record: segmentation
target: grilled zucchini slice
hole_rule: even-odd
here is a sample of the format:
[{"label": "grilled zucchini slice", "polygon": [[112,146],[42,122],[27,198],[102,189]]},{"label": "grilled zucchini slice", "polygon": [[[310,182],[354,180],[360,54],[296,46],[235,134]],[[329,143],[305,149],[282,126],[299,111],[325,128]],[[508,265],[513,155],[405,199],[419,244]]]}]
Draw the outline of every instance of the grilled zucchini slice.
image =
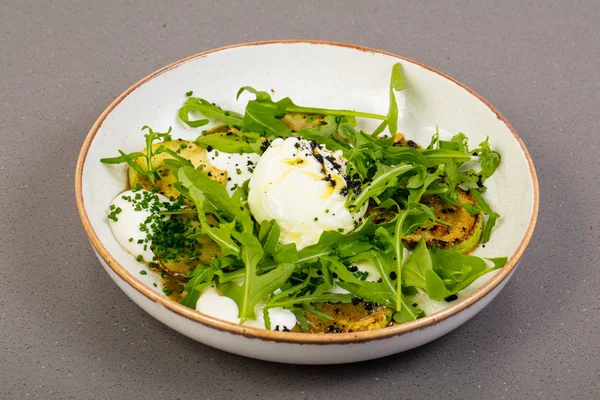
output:
[{"label": "grilled zucchini slice", "polygon": [[[308,322],[308,329],[304,332],[317,333],[340,333],[365,331],[383,328],[389,325],[392,319],[393,310],[387,307],[368,302],[360,301],[356,301],[352,303],[342,304],[332,304],[326,303],[314,306],[320,306],[320,311],[330,316],[332,320],[324,319],[307,311],[304,314]],[[294,331],[302,331],[302,329],[297,325]]]},{"label": "grilled zucchini slice", "polygon": [[[433,208],[435,216],[439,219],[450,224],[449,227],[439,224],[435,224],[431,222],[426,223],[423,227],[417,229],[410,235],[405,236],[403,239],[404,244],[409,248],[413,248],[418,244],[423,236],[428,247],[436,247],[448,250],[456,251],[467,254],[473,251],[479,243],[482,235],[484,222],[482,214],[471,215],[462,207],[458,205],[450,205],[444,202],[438,196],[423,197],[423,202]],[[475,200],[470,194],[458,189],[458,198],[461,203],[467,203],[476,204]]]},{"label": "grilled zucchini slice", "polygon": [[289,113],[282,116],[281,120],[289,129],[295,132],[298,132],[303,129],[309,128],[313,128],[319,126],[323,120],[323,116],[310,116],[306,114],[298,113]]},{"label": "grilled zucchini slice", "polygon": [[[161,153],[152,157],[152,164],[161,178],[156,180],[153,186],[148,178],[140,174],[132,168],[128,169],[129,184],[133,188],[140,184],[143,189],[150,190],[154,188],[158,188],[158,192],[169,198],[176,198],[180,195],[173,185],[177,180],[168,167],[164,163],[164,159],[172,159],[173,157],[167,153]],[[202,164],[203,170],[208,173],[211,178],[221,183],[225,182],[227,178],[227,172],[213,167],[208,163],[206,149],[190,141],[178,140],[155,143],[152,150],[156,150],[159,146],[163,146],[177,153],[181,156],[189,160],[196,168]],[[142,157],[138,157],[135,161],[143,170],[147,170],[146,160]]]}]

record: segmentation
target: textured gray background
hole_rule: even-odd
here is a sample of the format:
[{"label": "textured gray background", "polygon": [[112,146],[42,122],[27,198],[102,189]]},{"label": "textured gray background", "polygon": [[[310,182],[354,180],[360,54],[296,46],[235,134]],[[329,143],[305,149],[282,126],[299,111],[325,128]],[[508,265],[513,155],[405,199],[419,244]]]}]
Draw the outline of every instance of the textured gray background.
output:
[{"label": "textured gray background", "polygon": [[[127,5],[121,2],[5,1],[0,1],[0,221],[0,397],[83,398],[370,398],[562,398],[600,399],[600,250],[599,163],[600,1],[425,2],[421,1],[263,1],[262,5],[231,1],[147,2]],[[78,219],[74,200],[73,177],[79,147],[96,118],[115,97],[143,76],[175,60],[207,49],[246,41],[291,38],[322,39],[366,45],[403,55],[435,67],[467,84],[499,108],[521,134],[532,154],[539,173],[541,200],[537,230],[516,274],[498,298],[474,319],[447,336],[421,348],[373,362],[342,366],[303,367],[272,364],[238,357],[201,345],[163,326],[139,309],[112,283],[95,258]]]}]

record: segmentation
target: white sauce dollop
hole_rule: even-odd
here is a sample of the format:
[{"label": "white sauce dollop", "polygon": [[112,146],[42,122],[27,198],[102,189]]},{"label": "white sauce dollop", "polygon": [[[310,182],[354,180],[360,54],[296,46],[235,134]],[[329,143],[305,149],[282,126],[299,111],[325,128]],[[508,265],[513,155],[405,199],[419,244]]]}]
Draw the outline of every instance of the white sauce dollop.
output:
[{"label": "white sauce dollop", "polygon": [[238,312],[239,314],[239,309],[235,301],[228,297],[219,295],[217,291],[214,287],[208,287],[203,291],[198,300],[196,306],[196,310],[207,315],[227,321],[235,323],[239,323]]},{"label": "white sauce dollop", "polygon": [[[214,286],[210,286],[204,290],[200,296],[196,305],[196,310],[210,316],[234,323],[240,323],[239,315],[239,309],[235,301],[228,297],[220,295]],[[268,310],[271,326],[271,330],[283,330],[284,327],[291,330],[296,324],[296,316],[290,311],[281,307],[277,307]],[[256,305],[255,310],[256,320],[248,320],[242,325],[266,329],[263,312],[265,302],[261,302]]]},{"label": "white sauce dollop", "polygon": [[[150,238],[153,233],[151,221],[155,218],[162,218],[167,219],[171,217],[167,216],[160,216],[155,212],[151,210],[153,208],[161,210],[165,209],[161,203],[171,203],[168,198],[160,194],[151,192],[144,190],[128,190],[118,195],[111,204],[110,211],[116,220],[109,218],[109,225],[116,239],[122,247],[136,258],[141,256],[146,263],[154,260],[154,254],[150,249],[152,242]],[[140,206],[144,198],[149,199],[147,206]],[[140,230],[141,225],[146,226],[147,231]],[[136,205],[139,206],[136,210]]]},{"label": "white sauce dollop", "polygon": [[323,231],[338,230],[346,234],[353,230],[366,211],[366,206],[356,212],[352,212],[346,208],[347,197],[342,194],[342,190],[346,185],[345,175],[346,171],[346,161],[339,152],[331,152],[323,145],[311,146],[311,142],[301,138],[275,139],[258,162],[249,183],[249,196],[248,201],[251,212],[258,222],[275,219],[281,228],[280,243],[295,243],[298,249],[317,243]]},{"label": "white sauce dollop", "polygon": [[227,172],[228,178],[226,186],[230,195],[239,186],[241,186],[246,180],[250,179],[253,170],[260,159],[260,155],[255,153],[249,153],[239,154],[227,153],[215,150],[207,152],[207,158],[210,165],[214,167]]}]

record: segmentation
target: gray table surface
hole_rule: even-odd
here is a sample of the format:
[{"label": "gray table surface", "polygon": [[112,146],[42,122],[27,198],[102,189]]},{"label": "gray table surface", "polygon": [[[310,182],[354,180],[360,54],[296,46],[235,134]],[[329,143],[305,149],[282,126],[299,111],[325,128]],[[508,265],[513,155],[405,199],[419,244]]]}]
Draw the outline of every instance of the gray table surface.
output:
[{"label": "gray table surface", "polygon": [[[600,252],[599,248],[600,216],[599,162],[600,1],[425,2],[421,1],[270,1],[256,2],[216,1],[162,2],[6,1],[0,1],[0,188],[0,398],[179,398],[183,399],[248,398],[513,398],[600,399]],[[473,88],[501,110],[525,140],[537,167],[541,192],[540,213],[536,233],[513,279],[493,303],[461,328],[426,346],[380,360],[352,365],[310,367],[273,364],[239,357],[201,345],[160,324],[132,303],[105,274],[90,248],[76,212],[73,183],[75,165],[80,145],[94,121],[112,100],[141,77],[177,59],[211,48],[248,41],[292,38],[321,39],[365,45],[404,55],[443,71]]]}]

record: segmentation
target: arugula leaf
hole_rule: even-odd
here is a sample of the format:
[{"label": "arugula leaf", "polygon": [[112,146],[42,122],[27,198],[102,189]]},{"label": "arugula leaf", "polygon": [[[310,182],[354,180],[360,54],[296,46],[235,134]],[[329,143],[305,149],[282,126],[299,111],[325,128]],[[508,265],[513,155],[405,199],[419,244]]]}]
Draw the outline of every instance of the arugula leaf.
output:
[{"label": "arugula leaf", "polygon": [[494,264],[490,269],[482,258],[463,254],[459,252],[450,251],[439,249],[434,249],[430,252],[433,263],[433,267],[436,272],[443,280],[444,284],[452,295],[467,287],[478,278],[492,271],[502,268],[507,261],[506,257],[490,259]]},{"label": "arugula leaf", "polygon": [[[170,134],[172,130],[170,126],[168,131],[164,133],[155,132],[148,126],[144,126],[141,131],[148,130],[148,133],[144,135],[146,147],[145,153],[139,152],[134,152],[127,154],[120,150],[118,150],[120,157],[100,158],[101,163],[112,164],[117,164],[125,162],[134,170],[141,175],[146,177],[153,186],[155,184],[155,180],[160,178],[152,164],[152,157],[166,151],[162,145],[153,150],[153,145],[155,141],[169,141],[173,139]],[[140,156],[146,159],[146,169],[144,170],[136,161]]]},{"label": "arugula leaf", "polygon": [[428,188],[433,183],[441,176],[443,172],[443,168],[439,165],[438,168],[432,173],[426,176],[421,185],[418,189],[409,189],[409,193],[408,202],[409,207],[413,207],[417,205],[420,201],[423,195]]},{"label": "arugula leaf", "polygon": [[241,127],[243,124],[243,116],[238,113],[232,111],[224,110],[202,98],[189,97],[185,102],[183,106],[179,109],[178,114],[179,118],[187,125],[193,128],[201,127],[209,123],[209,119],[191,120],[189,118],[190,111],[195,111],[208,118],[213,118],[223,122],[230,127]]},{"label": "arugula leaf", "polygon": [[[134,152],[127,154],[126,154],[120,150],[117,151],[121,154],[121,156],[104,158],[100,159],[101,162],[107,164],[118,164],[126,162],[129,162],[130,158],[132,160],[139,157],[144,157],[146,153],[138,152]],[[139,169],[139,167],[136,163],[136,167],[138,167]]]},{"label": "arugula leaf", "polygon": [[459,176],[457,163],[452,159],[448,159],[444,166],[444,172],[445,176],[444,178],[444,182],[448,188],[448,196],[458,199],[458,195],[456,190],[459,183]]},{"label": "arugula leaf", "polygon": [[313,290],[309,290],[311,283],[311,275],[307,274],[300,284],[288,287],[280,293],[272,296],[266,303],[264,308],[265,322],[268,318],[268,309],[276,307],[283,307],[292,310],[296,315],[298,322],[302,324],[302,318],[298,318],[298,314],[293,310],[300,306],[307,309],[310,313],[312,308],[311,303],[323,303],[327,302],[334,303],[348,303],[355,297],[350,294],[324,293],[324,291],[332,287],[321,279],[321,283],[316,285]]},{"label": "arugula leaf", "polygon": [[259,153],[262,142],[259,134],[247,132],[244,133],[233,131],[232,132],[222,133],[205,134],[198,137],[195,142],[199,145],[206,147],[210,146],[219,151],[238,154],[241,153]]},{"label": "arugula leaf", "polygon": [[329,302],[332,303],[347,303],[352,301],[355,296],[351,294],[329,293],[322,293],[318,294],[309,294],[304,296],[287,298],[288,299],[269,302],[269,308],[277,307],[281,307],[288,308],[294,305],[300,304],[321,303]]},{"label": "arugula leaf", "polygon": [[406,86],[404,79],[402,75],[402,66],[400,63],[396,63],[392,68],[392,71],[390,81],[389,98],[390,96],[389,105],[389,109],[387,117],[387,124],[389,128],[389,131],[392,136],[396,134],[397,130],[398,111],[398,107],[394,90],[398,91],[403,90]]},{"label": "arugula leaf", "polygon": [[397,323],[403,323],[412,321],[425,316],[424,311],[414,306],[406,299],[404,294],[401,294],[401,306],[400,310],[393,314],[393,320]]},{"label": "arugula leaf", "polygon": [[270,137],[279,136],[288,138],[291,134],[291,130],[280,120],[286,112],[286,106],[292,101],[288,98],[285,98],[276,103],[267,92],[257,90],[249,86],[245,86],[239,89],[236,98],[238,99],[243,92],[247,91],[255,95],[255,100],[248,101],[245,111],[243,122],[244,129],[247,131],[260,133]]},{"label": "arugula leaf", "polygon": [[245,270],[248,281],[245,280],[242,286],[238,286],[235,282],[230,282],[218,285],[219,290],[226,296],[231,298],[237,303],[240,310],[239,317],[242,321],[249,319],[255,319],[255,313],[254,309],[257,303],[282,286],[283,286],[295,269],[295,264],[282,264],[275,269],[260,276],[255,274],[251,271]]},{"label": "arugula leaf", "polygon": [[273,136],[287,137],[291,136],[291,130],[281,121],[279,116],[281,115],[275,103],[267,103],[256,100],[248,101],[244,117],[244,127],[246,130],[260,133],[270,137]]},{"label": "arugula leaf", "polygon": [[433,269],[433,264],[430,253],[426,246],[423,237],[404,266],[402,271],[402,275],[405,285],[417,287],[425,290],[430,298],[437,301],[441,300],[452,294],[446,288],[442,280]]},{"label": "arugula leaf", "polygon": [[347,269],[339,260],[334,257],[329,256],[323,257],[329,264],[329,268],[337,274],[340,280],[337,284],[354,295],[363,299],[379,303],[393,309],[397,309],[397,289],[398,285],[391,279],[392,272],[396,273],[395,264],[391,256],[376,250],[371,250],[350,258],[350,262],[355,262],[367,260],[373,263],[381,276],[381,282],[375,282],[363,281],[357,278],[351,273]]},{"label": "arugula leaf", "polygon": [[[189,167],[183,167],[178,170],[178,180],[183,186],[189,190],[193,200],[196,204],[199,211],[203,213],[210,212],[223,215],[232,220],[234,219],[242,225],[243,231],[252,233],[254,225],[248,208],[242,204],[239,197],[235,195],[230,197],[225,186],[213,180],[205,173]],[[201,200],[201,204],[197,203]]]},{"label": "arugula leaf", "polygon": [[491,231],[495,225],[497,220],[500,216],[498,213],[494,212],[481,195],[479,191],[472,188],[470,192],[475,199],[478,205],[480,210],[488,216],[488,220],[486,221],[484,229],[482,235],[482,243],[487,243],[489,240],[491,235]]},{"label": "arugula leaf", "polygon": [[495,171],[498,167],[501,161],[501,157],[499,153],[491,149],[489,145],[489,136],[484,142],[480,143],[479,148],[475,151],[479,158],[482,170],[481,172],[482,180],[483,181],[492,176]]},{"label": "arugula leaf", "polygon": [[440,135],[439,132],[439,127],[440,126],[436,125],[436,130],[434,134],[431,138],[430,142],[426,149],[428,150],[432,150],[438,148],[439,148]]},{"label": "arugula leaf", "polygon": [[276,263],[296,263],[298,260],[298,252],[295,243],[289,243],[287,244],[278,246],[272,253],[273,258]]},{"label": "arugula leaf", "polygon": [[459,132],[451,138],[451,142],[456,143],[456,146],[457,145],[455,150],[461,151],[465,153],[470,153],[470,152],[468,148],[468,140],[467,136],[460,132]]},{"label": "arugula leaf", "polygon": [[216,270],[215,266],[211,265],[209,266],[197,266],[192,272],[190,280],[185,284],[184,289],[186,294],[180,302],[183,305],[190,308],[195,309],[198,300],[203,290],[207,288],[213,279]]},{"label": "arugula leaf", "polygon": [[[404,246],[402,241],[403,237],[409,232],[405,228],[405,222],[410,210],[406,210],[401,213],[397,220],[394,232],[394,247],[396,266],[394,273],[396,274],[396,297],[395,310],[399,311],[402,307],[401,297],[402,293],[402,270],[404,255]],[[408,229],[413,228],[410,225]]]},{"label": "arugula leaf", "polygon": [[356,111],[305,107],[295,105],[289,97],[284,98],[276,102],[273,101],[270,95],[266,92],[257,90],[249,86],[243,86],[237,93],[237,99],[245,91],[249,92],[255,95],[255,100],[249,101],[246,107],[246,113],[244,117],[244,128],[247,130],[277,136],[288,137],[291,133],[290,129],[279,119],[287,113],[295,113],[342,116],[353,117],[360,117],[385,120],[388,117],[377,114],[360,112]]},{"label": "arugula leaf", "polygon": [[238,256],[240,253],[240,246],[233,240],[232,236],[235,232],[235,220],[230,223],[221,222],[218,227],[212,227],[207,223],[206,217],[201,217],[201,224],[202,232],[196,235],[190,235],[189,238],[198,237],[202,235],[208,235],[214,242],[220,246],[222,252],[225,256],[229,255]]},{"label": "arugula leaf", "polygon": [[425,290],[431,299],[439,301],[466,288],[478,278],[494,270],[502,267],[507,262],[506,258],[491,259],[494,264],[493,268],[488,268],[486,262],[480,257],[465,255],[459,252],[436,249],[429,251],[422,240],[413,253],[403,269],[403,277],[405,286],[413,286]]},{"label": "arugula leaf", "polygon": [[[291,310],[296,314],[295,310],[299,309],[297,306],[304,308],[304,304],[310,304],[310,300],[302,297],[308,295],[314,295],[321,294],[324,292],[317,287],[319,286],[312,283],[314,279],[311,272],[304,274],[304,278],[302,278],[302,274],[295,273],[285,285],[281,288],[281,292],[277,294],[272,294],[270,298],[267,301],[263,309],[264,317],[267,326],[270,330],[270,320],[268,314],[268,309],[275,307],[284,307]],[[296,315],[298,322],[303,325],[302,319],[304,316],[303,314],[301,318]],[[301,282],[294,286],[291,282],[293,280]],[[317,286],[314,290],[310,291],[310,286]]]},{"label": "arugula leaf", "polygon": [[264,251],[265,255],[272,255],[278,245],[280,234],[280,228],[275,219],[270,221],[265,220],[260,224],[258,236]]},{"label": "arugula leaf", "polygon": [[303,308],[308,312],[315,315],[320,318],[327,321],[330,321],[334,319],[333,317],[329,315],[318,310],[309,303],[305,301],[302,305]]},{"label": "arugula leaf", "polygon": [[421,152],[424,157],[426,158],[428,167],[436,166],[445,163],[449,159],[453,159],[457,162],[465,162],[470,161],[471,157],[469,154],[459,151],[455,150],[435,149],[426,149]]},{"label": "arugula leaf", "polygon": [[377,225],[372,222],[377,216],[373,214],[367,218],[359,228],[351,232],[346,234],[336,231],[326,231],[322,233],[317,243],[302,249],[298,252],[298,263],[309,262],[321,259],[324,256],[332,255],[340,249],[344,250],[345,256],[351,256],[348,253],[353,247],[364,241],[366,237],[373,235],[377,228],[384,225]]},{"label": "arugula leaf", "polygon": [[241,248],[240,257],[245,266],[244,283],[240,287],[235,283],[231,282],[220,285],[219,288],[225,295],[233,299],[238,304],[239,310],[239,318],[243,321],[250,319],[255,319],[255,307],[258,302],[265,299],[271,293],[282,286],[289,278],[295,268],[295,264],[281,264],[274,269],[262,275],[257,275],[257,267],[263,256],[264,252],[259,240],[252,234],[245,232],[234,233],[235,237],[241,244]]},{"label": "arugula leaf", "polygon": [[[388,120],[384,120],[378,126],[371,134],[372,137],[376,137],[385,131],[385,130],[388,126]],[[388,118],[389,120],[389,115]]]},{"label": "arugula leaf", "polygon": [[341,124],[350,124],[350,117],[343,117],[332,115],[326,115],[322,121],[324,123],[312,128],[304,128],[297,132],[293,132],[293,135],[297,137],[302,137],[307,140],[315,140],[321,144],[325,145],[329,150],[334,151],[340,150],[344,152],[351,148],[347,143],[340,140],[335,136]]},{"label": "arugula leaf", "polygon": [[[307,331],[308,329],[308,321],[305,315],[304,316],[304,311],[300,308],[295,307],[291,308],[291,310],[294,314],[298,323],[300,324],[302,330]],[[269,330],[270,328],[270,321],[269,323]]]},{"label": "arugula leaf", "polygon": [[370,182],[363,185],[361,193],[349,200],[348,204],[349,208],[354,208],[359,209],[369,198],[374,197],[382,193],[389,187],[396,187],[399,177],[414,168],[414,166],[406,164],[399,164],[401,165],[391,167],[384,164],[377,164],[377,171]]},{"label": "arugula leaf", "polygon": [[[242,86],[238,91],[236,95],[236,100],[239,100],[240,95],[245,91],[249,92],[255,95],[255,100],[261,102],[272,103],[274,104],[271,97],[268,93],[268,92],[263,91],[259,91],[254,88],[250,86]],[[281,114],[283,114],[285,110],[281,110]]]}]

